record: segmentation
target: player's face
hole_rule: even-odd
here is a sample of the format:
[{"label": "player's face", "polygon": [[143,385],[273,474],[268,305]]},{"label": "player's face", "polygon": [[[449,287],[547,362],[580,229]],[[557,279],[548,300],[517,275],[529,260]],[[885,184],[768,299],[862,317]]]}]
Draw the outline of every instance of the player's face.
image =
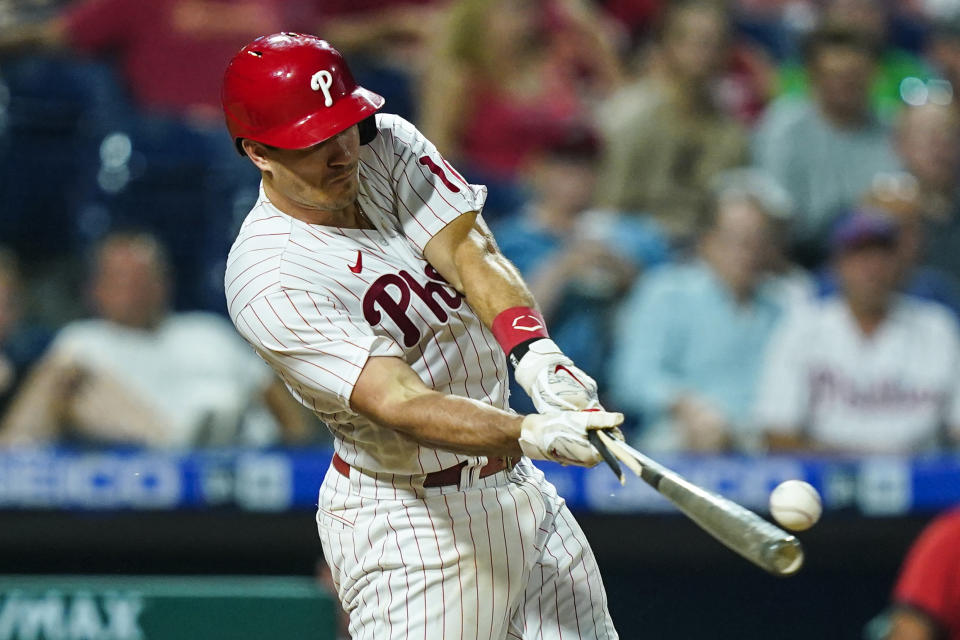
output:
[{"label": "player's face", "polygon": [[340,211],[352,205],[357,197],[359,186],[359,134],[357,126],[353,126],[337,135],[311,147],[296,150],[271,148],[263,151],[268,167],[265,171],[265,180],[269,180],[272,188],[297,206],[305,209],[323,211]]}]

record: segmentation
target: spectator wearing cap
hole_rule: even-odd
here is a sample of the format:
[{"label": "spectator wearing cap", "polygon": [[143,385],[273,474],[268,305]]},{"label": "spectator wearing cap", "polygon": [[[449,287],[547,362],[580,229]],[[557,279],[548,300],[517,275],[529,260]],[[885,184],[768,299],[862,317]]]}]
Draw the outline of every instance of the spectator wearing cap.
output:
[{"label": "spectator wearing cap", "polygon": [[637,439],[639,445],[649,449],[713,451],[751,446],[746,428],[764,348],[785,308],[783,290],[769,276],[770,268],[780,263],[775,252],[787,212],[785,195],[767,178],[753,172],[738,171],[720,180],[707,226],[699,241],[695,260],[662,266],[639,280],[618,314],[608,385],[615,407],[642,418],[645,427]]},{"label": "spectator wearing cap", "polygon": [[833,221],[846,210],[855,205],[870,187],[876,173],[896,171],[899,167],[888,127],[880,121],[870,105],[869,92],[879,51],[870,37],[855,29],[828,27],[814,32],[806,42],[805,56],[812,92],[811,98],[783,97],[772,104],[758,128],[754,142],[754,163],[769,173],[786,188],[795,202],[797,214],[793,223],[794,252],[804,265],[810,267],[818,265],[826,258],[829,233]]},{"label": "spectator wearing cap", "polygon": [[[599,150],[597,138],[589,130],[575,129],[551,142],[527,167],[525,179],[533,196],[523,209],[494,226],[501,250],[519,269],[528,283],[549,323],[553,339],[593,377],[603,380],[604,366],[609,352],[611,311],[641,270],[666,260],[668,256],[667,242],[654,225],[644,220],[605,210],[590,209],[596,176],[595,163]],[[515,409],[532,409],[523,393],[515,393],[510,397]]]},{"label": "spectator wearing cap", "polygon": [[906,454],[935,449],[960,438],[960,339],[956,320],[944,306],[899,293],[902,265],[898,252],[898,225],[891,217],[860,209],[841,219],[831,236],[832,258],[840,285],[840,293],[799,310],[783,323],[767,348],[754,414],[754,423],[771,449]]},{"label": "spectator wearing cap", "polygon": [[[960,321],[960,281],[951,273],[940,266],[943,260],[931,260],[930,245],[947,248],[945,239],[937,237],[938,230],[956,243],[959,238],[950,236],[949,226],[935,228],[924,207],[926,202],[916,181],[909,173],[881,174],[864,200],[863,207],[894,217],[898,225],[897,254],[900,264],[900,280],[901,290],[909,295],[939,303],[948,307]],[[826,265],[816,276],[817,296],[824,297],[835,294],[839,286],[833,265]],[[957,252],[955,243],[952,252]]]}]

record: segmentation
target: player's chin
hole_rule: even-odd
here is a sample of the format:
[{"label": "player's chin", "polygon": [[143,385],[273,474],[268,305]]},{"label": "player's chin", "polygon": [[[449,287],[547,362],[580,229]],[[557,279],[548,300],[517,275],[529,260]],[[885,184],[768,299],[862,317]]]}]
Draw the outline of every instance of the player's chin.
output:
[{"label": "player's chin", "polygon": [[330,183],[324,190],[324,195],[331,209],[339,209],[350,205],[357,199],[359,188],[358,182],[355,180],[337,180]]}]

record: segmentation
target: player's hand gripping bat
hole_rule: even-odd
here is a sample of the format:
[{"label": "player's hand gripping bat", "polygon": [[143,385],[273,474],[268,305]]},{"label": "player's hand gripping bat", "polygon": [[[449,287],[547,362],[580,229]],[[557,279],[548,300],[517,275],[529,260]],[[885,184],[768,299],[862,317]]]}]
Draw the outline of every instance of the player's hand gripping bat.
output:
[{"label": "player's hand gripping bat", "polygon": [[[610,436],[601,430],[590,431],[590,440],[609,464],[609,458],[616,459],[677,506],[688,517],[719,541],[748,560],[776,576],[791,576],[800,569],[804,560],[803,548],[797,538],[736,503],[719,495],[711,493],[690,482],[675,472],[651,459],[623,442]],[[613,470],[619,473],[619,464]]]}]

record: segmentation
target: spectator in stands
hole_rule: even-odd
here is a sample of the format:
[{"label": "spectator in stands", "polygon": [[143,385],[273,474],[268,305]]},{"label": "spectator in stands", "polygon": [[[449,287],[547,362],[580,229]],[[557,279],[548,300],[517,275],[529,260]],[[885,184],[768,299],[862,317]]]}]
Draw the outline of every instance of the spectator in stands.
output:
[{"label": "spectator in stands", "polygon": [[799,311],[779,327],[766,352],[753,419],[772,450],[909,453],[933,449],[960,436],[960,340],[956,319],[941,305],[898,294],[903,267],[898,251],[898,226],[892,218],[861,209],[840,220],[830,240],[841,293]]},{"label": "spectator in stands", "polygon": [[924,232],[923,264],[938,268],[956,278],[960,278],[960,219],[960,113],[954,107],[932,104],[906,108],[900,119],[896,137],[898,151],[905,169],[913,175],[917,182],[919,204]]},{"label": "spectator in stands", "polygon": [[443,0],[323,0],[319,5],[319,33],[351,60],[351,70],[359,85],[375,88],[376,92],[385,97],[391,112],[416,122],[414,97],[416,80],[426,65],[430,40],[439,28],[447,2]]},{"label": "spectator in stands", "polygon": [[[96,166],[64,203],[79,210],[62,223],[55,217],[63,207],[34,204],[38,190],[34,175],[21,171],[8,187],[24,202],[22,211],[15,208],[8,215],[45,223],[57,230],[76,223],[77,229],[67,236],[88,242],[100,232],[91,233],[75,219],[91,209],[95,210],[93,225],[103,227],[97,216],[109,215],[109,226],[134,226],[151,230],[160,237],[178,265],[177,306],[192,308],[222,309],[222,288],[217,287],[233,235],[232,209],[247,209],[245,202],[255,200],[259,175],[228,143],[224,132],[219,93],[224,67],[237,50],[255,37],[283,30],[313,30],[317,24],[316,3],[278,0],[76,0],[49,19],[0,29],[0,53],[69,51],[114,63],[132,100],[120,107],[109,105],[118,114],[106,125],[100,112],[90,114],[74,135],[86,135],[81,129],[97,129],[100,139],[113,134],[113,144],[92,144],[89,156],[103,160],[98,174]],[[180,232],[186,219],[194,230],[189,236]],[[46,153],[64,153],[57,146]],[[61,63],[69,69],[70,59],[65,57]],[[20,167],[11,162],[11,173]],[[30,149],[30,139],[21,142]]]},{"label": "spectator in stands", "polygon": [[[599,151],[597,137],[589,129],[573,129],[553,141],[528,165],[527,174],[531,197],[525,208],[494,226],[502,253],[517,266],[530,286],[551,328],[551,337],[590,375],[602,381],[610,346],[610,319],[612,310],[641,270],[667,260],[667,242],[652,225],[636,218],[620,216],[611,211],[589,210],[596,178],[595,164]],[[532,408],[524,392],[511,393],[512,406],[518,411]]]},{"label": "spectator in stands", "polygon": [[294,28],[311,29],[316,19],[308,4],[282,0],[155,0],[151,2],[136,0],[80,0],[70,4],[61,14],[38,23],[27,23],[5,28],[0,34],[0,50],[5,52],[39,48],[50,49],[68,48],[84,54],[116,56],[136,104],[145,111],[181,117],[207,125],[221,124],[219,92],[224,67],[237,50],[256,36]]},{"label": "spectator in stands", "polygon": [[[903,106],[902,94],[904,89],[913,86],[923,86],[933,78],[933,72],[923,60],[909,51],[892,45],[888,37],[891,19],[891,10],[896,3],[887,3],[876,0],[828,0],[819,19],[823,25],[846,29],[856,29],[872,39],[878,46],[876,70],[870,86],[870,102],[874,111],[885,121],[890,121]],[[807,95],[810,90],[810,80],[802,63],[790,62],[783,66],[780,73],[781,93],[796,96]]]},{"label": "spectator in stands", "polygon": [[609,374],[611,398],[617,408],[641,416],[646,426],[639,444],[650,449],[688,449],[704,451],[749,447],[746,429],[763,350],[783,310],[784,300],[768,278],[768,269],[775,259],[779,230],[789,213],[789,201],[782,187],[741,173],[739,181],[725,180],[711,208],[713,215],[698,245],[698,259],[662,267],[641,278],[620,311]]},{"label": "spectator in stands", "polygon": [[4,413],[12,398],[19,388],[26,373],[43,352],[49,341],[49,334],[41,328],[23,323],[24,305],[20,275],[16,259],[8,250],[0,248],[0,416]]},{"label": "spectator in stands", "polygon": [[891,630],[884,640],[960,640],[960,583],[957,579],[960,574],[960,509],[954,509],[941,515],[928,525],[913,544],[905,560],[893,594],[893,610],[891,618]]},{"label": "spectator in stands", "polygon": [[489,217],[515,209],[522,200],[515,181],[525,161],[565,129],[589,121],[589,101],[609,90],[619,79],[618,60],[599,33],[593,17],[578,1],[542,0],[457,0],[450,5],[448,20],[437,34],[435,51],[425,73],[420,110],[420,129],[473,180],[488,185],[490,193],[485,211]]},{"label": "spectator in stands", "polygon": [[[168,308],[170,267],[159,244],[149,234],[115,233],[106,237],[96,251],[90,293],[98,317],[69,324],[61,330],[43,359],[30,374],[0,426],[0,442],[11,444],[45,443],[71,437],[98,442],[173,447],[214,444],[265,444],[278,439],[277,422],[288,439],[297,440],[309,435],[304,414],[272,374],[220,316],[204,313],[171,313]],[[264,405],[272,412],[275,422],[264,413]]]},{"label": "spectator in stands", "polygon": [[960,108],[960,60],[960,12],[953,11],[953,15],[945,15],[937,17],[932,21],[926,40],[925,55],[934,67],[939,77],[946,85],[933,85],[939,91],[946,91],[946,96],[938,101],[949,105],[956,109]]},{"label": "spectator in stands", "polygon": [[[924,250],[932,238],[917,180],[910,173],[879,174],[863,202],[863,207],[893,217],[898,223],[897,255],[900,266],[899,282],[904,293],[923,299],[939,303],[947,307],[960,319],[960,281],[950,273],[930,263]],[[827,265],[817,275],[817,292],[820,297],[834,295],[839,288],[838,279],[833,265]]]},{"label": "spectator in stands", "polygon": [[787,97],[774,101],[762,120],[755,139],[755,163],[784,185],[794,200],[798,212],[793,224],[795,256],[807,267],[818,265],[826,258],[829,231],[832,221],[845,210],[859,201],[877,173],[893,171],[898,167],[888,128],[880,123],[870,106],[869,91],[877,56],[877,49],[869,36],[852,29],[828,28],[814,32],[806,44],[805,56],[812,89],[811,99]]},{"label": "spectator in stands", "polygon": [[727,15],[716,3],[694,0],[672,5],[666,14],[648,74],[611,98],[602,110],[601,117],[606,152],[601,167],[597,195],[599,206],[650,216],[679,244],[701,231],[710,182],[719,171],[742,164],[746,157],[747,143],[743,129],[719,108],[715,91],[718,72],[723,67],[728,48],[729,28]]}]

